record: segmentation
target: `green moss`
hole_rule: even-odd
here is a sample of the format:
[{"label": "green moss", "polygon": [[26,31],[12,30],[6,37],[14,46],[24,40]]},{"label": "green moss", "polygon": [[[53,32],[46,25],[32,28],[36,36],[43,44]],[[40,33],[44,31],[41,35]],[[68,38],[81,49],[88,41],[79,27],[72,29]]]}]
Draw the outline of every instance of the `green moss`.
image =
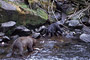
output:
[{"label": "green moss", "polygon": [[2,6],[0,2],[0,8]]},{"label": "green moss", "polygon": [[8,2],[8,0],[4,0],[2,1]]}]

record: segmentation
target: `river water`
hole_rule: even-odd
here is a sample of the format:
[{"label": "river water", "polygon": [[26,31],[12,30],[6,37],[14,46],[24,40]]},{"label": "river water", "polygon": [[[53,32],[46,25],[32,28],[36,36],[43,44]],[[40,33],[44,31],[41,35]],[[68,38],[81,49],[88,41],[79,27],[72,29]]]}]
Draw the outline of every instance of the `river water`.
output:
[{"label": "river water", "polygon": [[29,54],[27,53],[26,52],[24,57],[17,56],[19,55],[8,57],[8,56],[11,52],[10,46],[4,47],[0,47],[0,52],[1,50],[0,55],[0,60],[90,60],[90,43],[78,42],[77,40],[65,39],[64,37],[64,39],[61,37],[56,37],[56,36],[51,38],[45,37],[43,37],[39,39],[37,39],[37,43],[35,47],[35,50],[31,53]]}]

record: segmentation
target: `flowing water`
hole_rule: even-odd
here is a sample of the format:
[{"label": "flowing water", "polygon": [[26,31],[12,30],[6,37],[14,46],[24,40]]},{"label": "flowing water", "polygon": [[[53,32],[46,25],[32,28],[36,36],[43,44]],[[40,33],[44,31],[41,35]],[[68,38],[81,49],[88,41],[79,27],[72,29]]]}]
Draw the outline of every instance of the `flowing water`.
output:
[{"label": "flowing water", "polygon": [[79,42],[76,40],[64,39],[61,37],[57,37],[47,38],[41,37],[43,38],[37,39],[37,43],[35,47],[35,49],[32,53],[28,54],[26,53],[24,57],[21,57],[17,55],[15,56],[8,57],[8,56],[11,52],[9,51],[11,51],[10,47],[0,47],[0,52],[1,50],[0,55],[0,60],[90,60],[90,43]]}]

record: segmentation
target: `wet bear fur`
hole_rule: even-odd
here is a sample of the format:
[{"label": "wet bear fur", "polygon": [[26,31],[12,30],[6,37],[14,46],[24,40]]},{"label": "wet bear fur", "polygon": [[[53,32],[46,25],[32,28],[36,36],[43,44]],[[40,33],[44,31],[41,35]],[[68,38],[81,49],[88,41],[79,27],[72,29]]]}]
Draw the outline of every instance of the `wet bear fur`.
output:
[{"label": "wet bear fur", "polygon": [[27,49],[29,51],[27,52],[32,52],[33,51],[33,47],[34,47],[36,43],[36,39],[33,38],[29,36],[25,37],[20,37],[15,40],[12,45],[12,56],[17,49],[20,55],[24,55],[23,54],[24,49]]}]

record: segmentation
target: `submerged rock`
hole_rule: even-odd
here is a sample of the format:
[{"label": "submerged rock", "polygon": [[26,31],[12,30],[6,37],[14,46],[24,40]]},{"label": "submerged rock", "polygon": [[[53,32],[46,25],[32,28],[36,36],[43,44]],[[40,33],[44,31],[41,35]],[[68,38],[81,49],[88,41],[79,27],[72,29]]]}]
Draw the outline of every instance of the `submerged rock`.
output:
[{"label": "submerged rock", "polygon": [[85,42],[90,42],[90,34],[86,34],[84,33],[80,35],[80,39]]}]

